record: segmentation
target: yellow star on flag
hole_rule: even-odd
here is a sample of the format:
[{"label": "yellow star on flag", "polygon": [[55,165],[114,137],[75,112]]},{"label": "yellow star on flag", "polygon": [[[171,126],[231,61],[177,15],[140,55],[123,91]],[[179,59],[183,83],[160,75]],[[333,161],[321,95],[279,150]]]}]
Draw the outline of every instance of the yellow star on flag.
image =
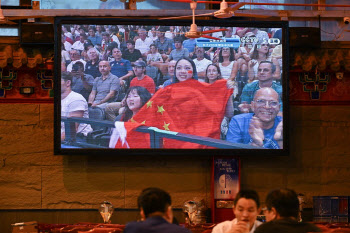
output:
[{"label": "yellow star on flag", "polygon": [[132,118],[131,117],[130,122],[135,122],[133,123],[137,122]]},{"label": "yellow star on flag", "polygon": [[141,124],[145,124],[146,123],[145,119],[142,123],[141,121]]},{"label": "yellow star on flag", "polygon": [[164,110],[165,111],[163,107],[164,106],[156,106],[158,107],[158,111],[156,112],[159,112],[163,115]]},{"label": "yellow star on flag", "polygon": [[153,101],[149,101],[146,103],[147,107],[147,108],[152,107],[152,105]]},{"label": "yellow star on flag", "polygon": [[169,127],[170,123],[167,124],[165,121],[163,127],[164,129],[169,131]]}]

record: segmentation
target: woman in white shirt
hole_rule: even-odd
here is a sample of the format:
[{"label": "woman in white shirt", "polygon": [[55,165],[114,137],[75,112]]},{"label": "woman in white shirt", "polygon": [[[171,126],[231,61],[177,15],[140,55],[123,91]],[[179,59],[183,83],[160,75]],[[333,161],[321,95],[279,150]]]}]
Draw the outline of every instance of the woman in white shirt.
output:
[{"label": "woman in white shirt", "polygon": [[251,60],[248,63],[248,78],[249,78],[248,82],[253,82],[251,81],[257,80],[258,68],[259,65],[261,61],[270,61],[274,63],[276,67],[276,71],[274,72],[273,77],[276,79],[280,79],[281,75],[280,74],[280,67],[277,59],[275,58],[271,59],[269,45],[265,43],[263,44],[255,44],[254,49],[254,50],[251,56]]},{"label": "woman in white shirt", "polygon": [[[226,80],[230,78],[230,76],[234,78],[236,76],[238,69],[238,65],[235,61],[235,52],[232,48],[226,47],[222,47],[224,48],[221,48],[219,53],[219,57],[218,61],[221,72],[222,78],[226,79]],[[233,73],[233,75],[230,74]]]}]

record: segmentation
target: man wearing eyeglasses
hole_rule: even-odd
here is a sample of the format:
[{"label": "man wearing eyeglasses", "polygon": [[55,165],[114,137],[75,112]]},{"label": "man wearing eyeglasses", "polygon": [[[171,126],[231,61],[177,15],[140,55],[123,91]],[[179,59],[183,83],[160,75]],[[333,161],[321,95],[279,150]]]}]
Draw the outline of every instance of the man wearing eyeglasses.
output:
[{"label": "man wearing eyeglasses", "polygon": [[[282,85],[274,81],[274,79],[273,75],[276,71],[276,67],[272,62],[268,61],[263,61],[259,63],[258,72],[258,80],[252,82],[245,85],[242,91],[242,93],[240,99],[241,104],[239,106],[239,110],[243,113],[247,113],[251,111],[251,105],[250,107],[251,101],[252,101],[256,91],[264,87],[269,87],[275,90],[278,94],[281,100],[282,96]],[[281,114],[279,115],[282,115],[283,106],[281,101],[280,102],[280,108]]]},{"label": "man wearing eyeglasses", "polygon": [[78,50],[72,48],[69,53],[71,60],[71,61],[67,66],[67,67],[66,71],[71,72],[72,70],[72,68],[73,64],[74,64],[79,61],[83,63],[84,67],[86,64],[86,60],[85,62],[82,58],[81,60],[81,52]]},{"label": "man wearing eyeglasses", "polygon": [[283,146],[283,128],[282,117],[278,115],[280,108],[279,94],[275,90],[269,87],[263,87],[256,91],[254,98],[251,102],[251,108],[253,113],[247,113],[236,115],[232,118],[229,124],[226,140],[230,142],[248,144],[269,149],[281,149]]},{"label": "man wearing eyeglasses", "polygon": [[299,206],[299,201],[297,195],[295,191],[290,189],[277,189],[269,192],[266,198],[265,202],[266,206],[263,210],[266,217],[266,222],[258,227],[255,231],[255,233],[294,233],[321,232],[321,230],[313,224],[304,222],[298,222]]}]

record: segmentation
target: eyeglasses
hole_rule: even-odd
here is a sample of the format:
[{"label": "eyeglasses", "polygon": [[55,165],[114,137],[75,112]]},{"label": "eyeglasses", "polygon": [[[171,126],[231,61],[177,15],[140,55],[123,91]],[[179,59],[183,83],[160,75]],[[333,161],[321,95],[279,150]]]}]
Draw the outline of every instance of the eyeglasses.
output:
[{"label": "eyeglasses", "polygon": [[256,104],[256,105],[261,107],[262,106],[266,106],[267,102],[270,107],[277,107],[279,104],[279,102],[275,101],[268,101],[263,99],[259,99],[254,101]]}]

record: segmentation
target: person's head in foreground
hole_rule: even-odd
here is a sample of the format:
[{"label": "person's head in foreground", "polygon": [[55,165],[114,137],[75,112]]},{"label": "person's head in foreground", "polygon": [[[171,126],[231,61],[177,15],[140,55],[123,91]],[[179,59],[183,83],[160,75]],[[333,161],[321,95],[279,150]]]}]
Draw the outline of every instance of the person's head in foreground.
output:
[{"label": "person's head in foreground", "polygon": [[266,220],[267,222],[271,221],[275,219],[286,218],[290,218],[297,219],[299,211],[299,201],[296,192],[290,189],[278,189],[272,191],[267,195],[265,203],[266,205],[266,209],[264,209],[264,215],[266,216]]},{"label": "person's head in foreground", "polygon": [[264,208],[264,214],[266,217],[266,223],[260,225],[255,231],[255,233],[266,233],[264,232],[273,233],[287,233],[291,232],[300,233],[321,232],[321,229],[311,223],[303,222],[298,222],[299,206],[299,201],[296,192],[290,189],[277,189],[269,192],[265,200],[266,208]]},{"label": "person's head in foreground", "polygon": [[259,197],[256,191],[246,189],[248,190],[242,190],[238,192],[235,198],[234,202],[233,211],[237,219],[237,223],[242,222],[246,223],[244,224],[249,228],[249,232],[253,227],[254,225],[258,215],[260,212],[260,204]]},{"label": "person's head in foreground", "polygon": [[197,74],[196,66],[192,60],[186,57],[182,57],[184,58],[179,59],[176,64],[175,67],[175,77],[176,77],[174,81],[175,83],[185,81],[189,79],[198,79]]},{"label": "person's head in foreground", "polygon": [[173,214],[171,204],[171,198],[169,194],[165,191],[161,189],[152,187],[143,190],[139,196],[137,202],[138,200],[138,206],[140,210],[141,217],[144,219],[155,216],[160,216],[170,223],[172,223],[173,218]]},{"label": "person's head in foreground", "polygon": [[123,120],[126,121],[130,120],[141,108],[151,97],[151,95],[149,91],[145,88],[140,86],[132,86],[134,87],[130,87],[126,94],[126,99],[125,116]]}]

